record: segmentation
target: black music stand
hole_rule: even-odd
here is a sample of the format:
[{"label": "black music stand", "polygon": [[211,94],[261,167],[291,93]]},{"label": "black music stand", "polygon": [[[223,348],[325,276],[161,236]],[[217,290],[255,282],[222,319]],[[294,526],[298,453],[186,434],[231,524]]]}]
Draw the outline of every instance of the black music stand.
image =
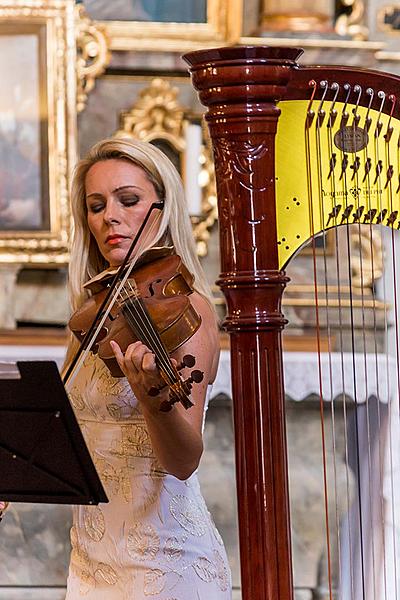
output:
[{"label": "black music stand", "polygon": [[97,504],[108,500],[91,458],[62,382],[55,361],[26,361],[14,363],[2,363],[0,370],[0,500],[22,502],[67,504]]}]

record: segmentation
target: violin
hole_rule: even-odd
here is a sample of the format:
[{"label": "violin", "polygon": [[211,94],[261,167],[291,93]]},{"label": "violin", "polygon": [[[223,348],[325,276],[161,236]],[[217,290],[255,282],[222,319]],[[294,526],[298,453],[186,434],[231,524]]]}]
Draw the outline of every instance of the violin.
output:
[{"label": "violin", "polygon": [[[186,380],[181,378],[180,371],[195,366],[195,358],[191,355],[185,355],[181,364],[176,365],[169,356],[195,334],[201,323],[201,317],[194,309],[188,297],[193,291],[193,278],[178,255],[174,254],[148,262],[137,267],[132,271],[115,301],[93,343],[91,350],[101,358],[114,377],[124,377],[110,345],[111,340],[117,341],[123,353],[132,342],[140,340],[155,354],[157,366],[164,381],[163,385],[149,389],[149,395],[155,396],[168,385],[170,391],[169,400],[162,403],[159,410],[169,411],[173,404],[180,401],[186,409],[193,405],[189,397],[193,383],[201,383],[204,373],[195,369]],[[95,293],[74,313],[69,322],[69,327],[81,343],[94,320],[98,318],[108,291],[109,280],[105,280],[100,290]]]}]

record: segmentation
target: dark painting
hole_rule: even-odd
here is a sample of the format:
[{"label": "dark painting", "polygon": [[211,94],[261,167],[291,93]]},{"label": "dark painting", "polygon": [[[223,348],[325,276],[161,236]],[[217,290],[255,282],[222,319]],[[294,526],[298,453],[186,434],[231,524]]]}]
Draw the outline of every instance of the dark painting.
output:
[{"label": "dark painting", "polygon": [[94,0],[83,0],[83,4],[91,18],[97,20],[126,21],[159,22],[192,23],[207,23],[207,0]]}]

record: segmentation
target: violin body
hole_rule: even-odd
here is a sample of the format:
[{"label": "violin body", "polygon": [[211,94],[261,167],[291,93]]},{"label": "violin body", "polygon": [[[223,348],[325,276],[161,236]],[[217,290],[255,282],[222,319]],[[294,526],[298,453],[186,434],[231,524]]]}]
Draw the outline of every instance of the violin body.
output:
[{"label": "violin body", "polygon": [[[191,337],[201,325],[201,318],[192,306],[188,297],[193,291],[193,278],[178,255],[171,255],[145,264],[135,269],[127,281],[120,298],[116,301],[92,346],[92,352],[97,353],[109,369],[113,377],[123,377],[110,345],[111,340],[116,341],[124,353],[130,344],[139,340],[149,346],[147,326],[149,318],[167,351],[171,354]],[[96,316],[107,293],[106,285],[102,290],[92,295],[74,314],[69,322],[69,328],[81,342]],[[137,317],[136,310],[141,317]]]}]

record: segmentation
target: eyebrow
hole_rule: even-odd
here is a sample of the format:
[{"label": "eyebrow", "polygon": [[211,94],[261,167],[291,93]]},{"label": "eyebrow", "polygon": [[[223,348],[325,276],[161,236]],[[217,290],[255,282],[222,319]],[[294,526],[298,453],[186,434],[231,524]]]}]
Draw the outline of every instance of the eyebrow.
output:
[{"label": "eyebrow", "polygon": [[[123,185],[125,186],[120,186],[111,191],[113,195],[116,192],[127,189],[131,189],[134,188],[139,190],[144,191],[141,187],[133,185]],[[93,193],[86,195],[86,199],[92,196],[103,196],[101,193],[97,192],[93,192]]]}]

